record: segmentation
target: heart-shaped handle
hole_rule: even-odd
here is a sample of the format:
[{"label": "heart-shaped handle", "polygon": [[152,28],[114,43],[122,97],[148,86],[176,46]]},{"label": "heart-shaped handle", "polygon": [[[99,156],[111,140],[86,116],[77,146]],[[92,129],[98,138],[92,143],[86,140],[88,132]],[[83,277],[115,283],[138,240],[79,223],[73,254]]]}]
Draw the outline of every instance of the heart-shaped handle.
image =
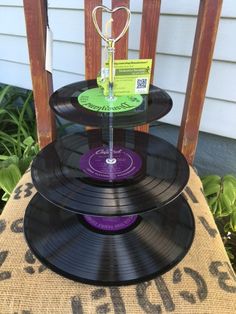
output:
[{"label": "heart-shaped handle", "polygon": [[112,10],[108,8],[105,6],[97,6],[93,9],[92,14],[93,22],[96,29],[100,36],[107,42],[109,41],[109,38],[104,35],[99,27],[99,26],[97,22],[97,18],[96,14],[98,10],[102,9],[102,11],[107,12],[112,14],[113,13],[120,10],[125,10],[127,14],[127,20],[125,25],[119,36],[118,36],[112,40],[115,42],[117,42],[126,32],[130,24],[130,19],[131,15],[130,10],[126,7],[123,6],[119,7],[116,8]]}]

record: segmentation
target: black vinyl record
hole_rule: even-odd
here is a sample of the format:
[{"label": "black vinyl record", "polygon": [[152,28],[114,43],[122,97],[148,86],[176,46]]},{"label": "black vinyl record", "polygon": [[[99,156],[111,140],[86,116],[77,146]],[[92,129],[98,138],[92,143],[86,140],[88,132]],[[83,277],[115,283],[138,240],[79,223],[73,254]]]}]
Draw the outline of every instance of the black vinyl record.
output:
[{"label": "black vinyl record", "polygon": [[[84,125],[99,127],[107,127],[110,121],[109,112],[102,112],[97,109],[91,110],[82,106],[79,102],[78,97],[87,90],[97,88],[96,80],[88,80],[75,83],[62,87],[53,93],[50,98],[50,106],[58,115],[68,120]],[[121,128],[126,127],[126,128],[151,122],[162,117],[168,113],[172,106],[172,101],[169,95],[163,90],[162,90],[152,85],[150,87],[149,94],[136,97],[142,97],[142,100],[139,106],[128,111],[113,112],[112,124],[114,128]],[[94,107],[96,107],[96,103],[98,103],[98,99],[94,99]]]},{"label": "black vinyl record", "polygon": [[83,216],[66,211],[53,205],[37,193],[27,207],[24,222],[24,228],[25,236],[30,248],[40,261],[54,271],[61,275],[74,280],[96,285],[120,285],[136,283],[140,281],[148,280],[169,270],[179,262],[187,253],[191,245],[194,235],[194,219],[190,208],[185,199],[181,196],[161,210],[143,214],[134,225],[120,232],[113,234],[94,230],[83,222]]},{"label": "black vinyl record", "polygon": [[113,166],[107,167],[105,160],[107,151],[108,133],[100,130],[92,130],[63,137],[50,144],[41,151],[34,160],[31,169],[33,182],[36,188],[43,196],[56,205],[76,213],[103,216],[110,215],[110,216],[138,214],[149,210],[161,208],[180,194],[187,183],[189,176],[189,167],[184,157],[175,147],[164,140],[146,133],[114,129],[114,151],[118,162]]}]

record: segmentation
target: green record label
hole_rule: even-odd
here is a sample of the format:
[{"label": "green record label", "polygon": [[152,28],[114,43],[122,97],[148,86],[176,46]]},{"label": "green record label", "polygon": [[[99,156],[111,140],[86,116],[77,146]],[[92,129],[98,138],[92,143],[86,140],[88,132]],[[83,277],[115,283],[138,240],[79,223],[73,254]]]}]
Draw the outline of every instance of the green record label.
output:
[{"label": "green record label", "polygon": [[123,96],[115,97],[114,100],[109,100],[108,97],[104,96],[103,91],[101,88],[93,88],[85,91],[78,96],[78,100],[79,104],[85,108],[93,111],[102,112],[123,112],[131,110],[136,108],[142,104],[143,98],[141,95],[135,95]]}]

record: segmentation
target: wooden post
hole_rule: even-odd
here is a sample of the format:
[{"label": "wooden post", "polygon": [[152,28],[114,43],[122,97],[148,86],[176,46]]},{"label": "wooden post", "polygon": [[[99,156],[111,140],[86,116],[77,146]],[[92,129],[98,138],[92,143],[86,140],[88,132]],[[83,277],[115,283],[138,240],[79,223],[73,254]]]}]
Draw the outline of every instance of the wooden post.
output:
[{"label": "wooden post", "polygon": [[54,116],[49,106],[49,98],[52,92],[52,75],[45,70],[46,35],[47,14],[44,0],[38,0],[34,1],[30,0],[24,0],[24,7],[26,26],[28,45],[30,62],[33,91],[35,105],[37,125],[38,139],[40,147],[42,148],[51,142],[55,136],[55,123]]},{"label": "wooden post", "polygon": [[[127,16],[126,12],[122,11],[117,11],[112,16],[114,20],[112,24],[112,33],[113,37],[117,37],[121,32],[126,22]],[[129,28],[126,33],[115,45],[115,59],[119,60],[122,59],[127,59],[128,57],[128,38]],[[130,4],[130,0],[112,0],[112,9],[113,9],[120,6],[124,6],[128,8],[129,8]],[[120,142],[120,146],[125,144],[125,130],[123,129],[118,130],[120,131],[116,130],[116,139]]]},{"label": "wooden post", "polygon": [[[96,79],[98,73],[101,68],[101,38],[97,32],[94,26],[92,18],[92,12],[95,7],[102,4],[102,0],[84,0],[84,6],[85,18],[84,22],[85,38],[85,76],[86,80]],[[102,14],[101,10],[98,10],[97,15],[97,22],[101,30],[102,22]],[[86,130],[94,129],[94,127],[86,126]]]},{"label": "wooden post", "polygon": [[[126,33],[115,45],[115,59],[127,59],[128,57],[128,35],[129,31],[128,29]],[[127,16],[126,12],[124,11],[118,11],[114,13],[113,14],[113,19],[114,19],[112,32],[113,36],[113,37],[117,37],[121,32],[126,22]],[[112,9],[122,6],[129,8],[130,2],[129,0],[112,0]]]},{"label": "wooden post", "polygon": [[[153,80],[154,71],[156,52],[157,37],[158,31],[159,21],[161,2],[160,0],[143,0],[143,7],[142,18],[141,31],[140,48],[140,52],[139,56],[141,60],[142,58],[147,59],[152,59],[152,68],[151,83]],[[149,130],[149,124],[139,126],[134,129],[139,131],[148,132]]]},{"label": "wooden post", "polygon": [[180,131],[178,143],[178,147],[185,156],[190,164],[192,164],[194,159],[198,138],[200,120],[204,102],[213,53],[220,15],[222,3],[222,0],[201,0],[199,10],[192,57],[187,87],[187,91],[185,101]]},{"label": "wooden post", "polygon": [[[84,0],[85,20],[85,25],[84,23],[85,31],[85,76],[87,80],[92,79],[96,79],[98,73],[101,68],[101,39],[94,26],[92,18],[92,12],[95,6],[102,5],[102,0]],[[97,13],[97,19],[99,27],[101,28],[102,18],[102,13],[100,9]]]}]

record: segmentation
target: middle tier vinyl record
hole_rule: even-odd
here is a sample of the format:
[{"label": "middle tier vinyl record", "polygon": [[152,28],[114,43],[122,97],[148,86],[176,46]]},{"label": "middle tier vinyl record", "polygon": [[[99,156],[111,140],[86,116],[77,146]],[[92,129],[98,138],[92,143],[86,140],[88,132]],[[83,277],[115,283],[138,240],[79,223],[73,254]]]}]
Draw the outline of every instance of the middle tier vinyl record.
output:
[{"label": "middle tier vinyl record", "polygon": [[96,129],[63,137],[51,143],[38,154],[32,165],[32,179],[37,190],[51,202],[60,207],[76,213],[100,216],[112,216],[138,214],[149,210],[161,208],[180,194],[187,183],[189,176],[189,167],[184,157],[175,147],[164,140],[148,134],[129,130],[114,130],[114,156],[117,162],[113,165],[106,165],[108,151],[107,146],[109,137],[107,132]]},{"label": "middle tier vinyl record", "polygon": [[166,272],[178,263],[186,254],[191,246],[194,235],[194,220],[191,209],[185,199],[181,195],[170,204],[158,211],[153,211],[140,216],[127,228],[113,233],[100,230],[90,226],[85,220],[83,216],[72,213],[59,208],[49,202],[37,193],[27,207],[24,222],[24,230],[26,239],[32,251],[41,262],[57,273],[73,280],[98,285],[117,285],[130,284],[151,279]]}]

